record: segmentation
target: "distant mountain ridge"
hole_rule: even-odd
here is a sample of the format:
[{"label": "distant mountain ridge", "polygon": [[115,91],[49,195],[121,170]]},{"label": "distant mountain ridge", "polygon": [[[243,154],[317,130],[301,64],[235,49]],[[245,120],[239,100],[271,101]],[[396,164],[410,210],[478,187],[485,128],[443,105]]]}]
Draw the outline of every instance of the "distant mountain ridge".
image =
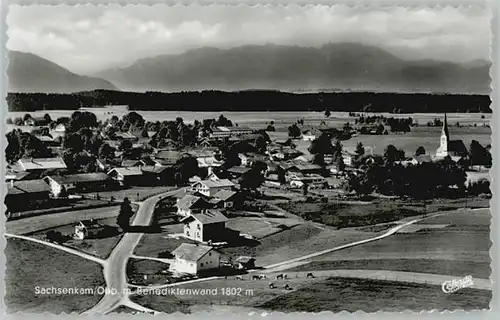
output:
[{"label": "distant mountain ridge", "polygon": [[408,92],[490,93],[490,80],[489,74],[490,62],[483,60],[478,60],[462,64],[431,60],[406,61],[380,48],[354,43],[330,43],[319,48],[275,45],[248,45],[227,49],[220,49],[208,47],[191,50],[177,55],[163,55],[139,60],[128,67],[102,71],[95,75],[112,82],[124,90],[149,91],[171,91],[217,89],[221,90],[264,89],[290,90],[328,88],[375,91]]},{"label": "distant mountain ridge", "polygon": [[110,82],[106,80],[98,78],[78,75],[48,60],[42,58],[34,54],[16,51],[8,51],[8,65],[7,69],[8,79],[8,92],[30,92],[53,93],[67,93],[90,90],[101,89],[117,90],[117,87]]}]

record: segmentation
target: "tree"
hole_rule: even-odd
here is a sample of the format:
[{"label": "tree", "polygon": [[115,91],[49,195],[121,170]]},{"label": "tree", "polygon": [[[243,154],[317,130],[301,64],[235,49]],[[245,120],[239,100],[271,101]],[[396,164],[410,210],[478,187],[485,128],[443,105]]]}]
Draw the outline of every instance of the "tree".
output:
[{"label": "tree", "polygon": [[415,154],[417,156],[424,154],[426,154],[426,151],[424,147],[423,146],[419,146],[416,151]]},{"label": "tree", "polygon": [[6,120],[6,124],[13,124],[13,122],[12,118],[8,117]]},{"label": "tree", "polygon": [[148,130],[145,128],[141,131],[141,137],[145,138],[149,138]]},{"label": "tree", "polygon": [[363,142],[358,142],[358,144],[356,146],[355,152],[358,158],[363,156],[365,153],[365,149],[362,143]]},{"label": "tree", "polygon": [[298,128],[297,124],[294,124],[288,127],[288,135],[293,138],[297,138],[301,136],[301,132],[299,126]]},{"label": "tree", "polygon": [[108,144],[109,143],[105,143],[100,146],[98,155],[100,159],[110,159],[114,158],[115,154],[115,149]]},{"label": "tree", "polygon": [[325,113],[325,117],[328,118],[331,116],[331,111],[328,109],[326,109],[324,115]]},{"label": "tree", "polygon": [[117,219],[117,225],[121,227],[124,230],[128,229],[130,225],[130,219],[133,214],[133,212],[130,201],[126,196],[120,206],[120,208],[119,213]]},{"label": "tree", "polygon": [[23,117],[23,121],[25,121],[32,118],[32,116],[28,113],[26,113]]},{"label": "tree", "polygon": [[310,146],[308,150],[312,154],[333,154],[334,152],[335,151],[330,138],[328,134],[322,133],[318,138],[312,141]]},{"label": "tree", "polygon": [[489,166],[492,164],[492,160],[491,153],[476,140],[472,140],[470,146],[470,152],[469,150],[470,156],[470,161],[471,165],[484,165]]},{"label": "tree", "polygon": [[128,151],[128,150],[132,149],[133,145],[134,144],[130,141],[131,140],[125,139],[120,142],[120,150],[124,151]]},{"label": "tree", "polygon": [[44,116],[45,122],[46,120],[48,124],[49,123],[52,122],[52,118],[51,117],[47,112]]},{"label": "tree", "polygon": [[266,129],[266,131],[274,132],[276,130],[274,126],[271,124],[269,124]]},{"label": "tree", "polygon": [[389,163],[392,163],[396,161],[403,160],[404,158],[404,152],[403,150],[399,150],[393,145],[388,145],[385,150],[384,155],[384,160]]}]

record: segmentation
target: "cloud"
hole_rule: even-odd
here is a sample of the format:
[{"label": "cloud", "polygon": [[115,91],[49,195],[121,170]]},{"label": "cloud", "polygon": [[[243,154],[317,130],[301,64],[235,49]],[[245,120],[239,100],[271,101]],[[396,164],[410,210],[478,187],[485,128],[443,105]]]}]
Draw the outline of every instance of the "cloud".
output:
[{"label": "cloud", "polygon": [[405,58],[417,59],[426,58],[457,61],[488,59],[490,40],[490,11],[479,7],[469,8],[448,6],[440,8],[429,8],[389,7],[385,8],[353,7],[341,5],[329,6],[225,6],[221,5],[205,6],[130,5],[126,6],[111,5],[107,6],[24,6],[10,5],[7,19],[8,29],[8,49],[31,52],[57,63],[75,72],[90,73],[107,68],[128,65],[138,59],[163,54],[178,54],[190,49],[205,46],[224,48],[248,44],[260,44],[271,43],[287,45],[316,46],[339,41],[359,42],[383,47]]}]

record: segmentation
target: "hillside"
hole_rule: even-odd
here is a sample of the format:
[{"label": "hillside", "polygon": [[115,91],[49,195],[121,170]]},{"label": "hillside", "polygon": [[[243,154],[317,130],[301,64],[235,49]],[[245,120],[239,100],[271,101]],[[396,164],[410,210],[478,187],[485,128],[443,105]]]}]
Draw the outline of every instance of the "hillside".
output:
[{"label": "hillside", "polygon": [[249,45],[229,49],[203,48],[193,50],[177,55],[163,55],[140,60],[126,68],[105,70],[96,75],[114,83],[124,90],[149,91],[170,91],[207,89],[236,90],[255,88],[288,90],[329,88],[343,90],[370,90],[392,92],[440,92],[463,93],[490,93],[489,63],[485,61],[476,61],[462,65],[448,62],[428,60],[414,61],[405,61],[377,47],[348,43],[326,44],[319,48],[291,46],[265,45]]},{"label": "hillside", "polygon": [[9,60],[7,72],[9,78],[8,87],[8,92],[23,92],[68,93],[87,90],[102,89],[116,90],[117,89],[111,82],[98,78],[77,75],[62,67],[52,62],[33,54],[16,51],[9,51],[8,56]]}]

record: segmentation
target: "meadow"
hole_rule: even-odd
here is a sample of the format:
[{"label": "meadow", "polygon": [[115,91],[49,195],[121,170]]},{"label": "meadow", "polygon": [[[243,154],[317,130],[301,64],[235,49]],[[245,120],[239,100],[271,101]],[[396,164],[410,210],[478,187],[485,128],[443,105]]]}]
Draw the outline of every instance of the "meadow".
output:
[{"label": "meadow", "polygon": [[95,288],[99,286],[105,286],[105,281],[102,275],[102,268],[98,264],[56,249],[19,239],[8,239],[5,250],[6,260],[5,285],[8,289],[4,298],[6,308],[8,313],[23,312],[37,313],[48,312],[55,314],[85,311],[93,306],[101,299],[102,295],[96,294],[71,294],[61,295],[55,294],[45,295],[36,293],[35,287],[46,288]]}]

